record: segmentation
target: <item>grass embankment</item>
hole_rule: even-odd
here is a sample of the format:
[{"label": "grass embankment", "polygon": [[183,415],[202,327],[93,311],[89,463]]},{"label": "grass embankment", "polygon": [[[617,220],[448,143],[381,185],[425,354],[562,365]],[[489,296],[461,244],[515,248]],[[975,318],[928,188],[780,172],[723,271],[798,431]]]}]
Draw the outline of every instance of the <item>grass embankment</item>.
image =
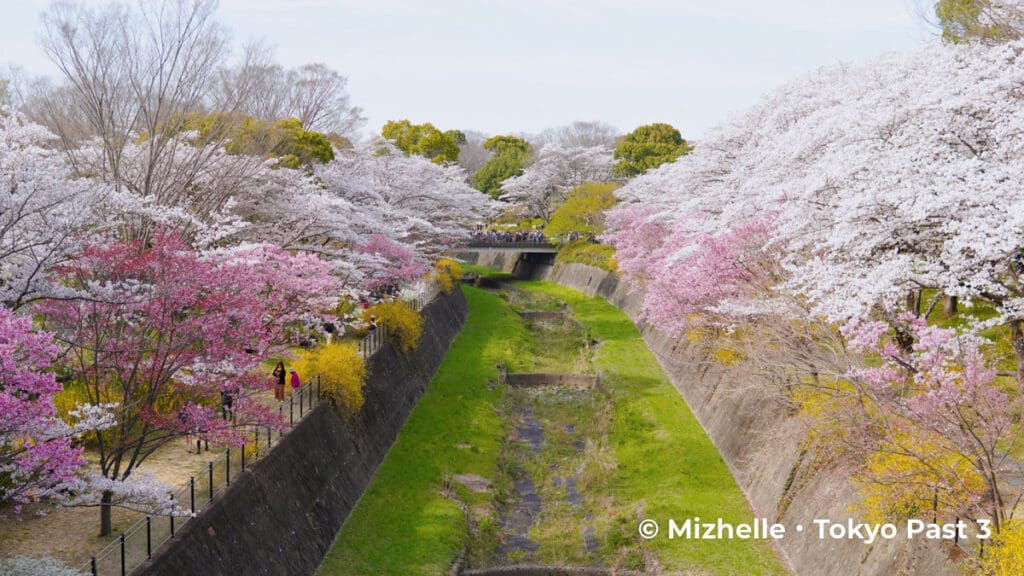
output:
[{"label": "grass embankment", "polygon": [[[614,400],[609,434],[616,464],[612,488],[616,501],[643,505],[642,517],[658,520],[664,532],[669,517],[681,521],[695,516],[713,520],[720,517],[727,523],[751,522],[753,518],[745,498],[718,452],[682,399],[665,376],[634,325],[624,313],[602,299],[588,297],[577,291],[545,282],[523,282],[519,287],[550,295],[567,303],[574,311],[575,316],[601,343],[593,360]],[[663,569],[715,574],[774,574],[785,573],[774,550],[768,543],[740,540],[669,540],[662,535],[644,543],[644,548],[654,551]]]},{"label": "grass embankment", "polygon": [[597,267],[607,271],[613,272],[617,270],[617,263],[615,259],[615,248],[609,245],[596,244],[586,240],[582,240],[566,244],[560,248],[556,256],[556,263],[578,263]]},{"label": "grass embankment", "polygon": [[[441,494],[446,474],[470,473],[493,479],[505,429],[495,409],[502,396],[501,388],[487,384],[498,379],[497,363],[521,365],[530,341],[521,319],[495,295],[469,287],[463,287],[471,311],[462,332],[457,337],[429,387],[412,414],[319,569],[321,575],[435,575],[445,573],[467,541],[466,517],[457,503]],[[460,500],[470,506],[489,505],[490,495],[471,492],[455,482],[452,486]]]}]

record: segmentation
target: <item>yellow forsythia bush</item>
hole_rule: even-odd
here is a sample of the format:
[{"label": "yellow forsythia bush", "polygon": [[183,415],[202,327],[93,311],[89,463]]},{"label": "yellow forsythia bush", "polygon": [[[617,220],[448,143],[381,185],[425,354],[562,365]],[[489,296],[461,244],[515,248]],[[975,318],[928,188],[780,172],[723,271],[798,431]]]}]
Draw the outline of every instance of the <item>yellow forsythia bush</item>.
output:
[{"label": "yellow forsythia bush", "polygon": [[368,322],[371,316],[375,317],[378,325],[385,328],[388,336],[396,343],[401,351],[408,352],[416,348],[422,334],[423,320],[419,313],[404,301],[398,300],[393,300],[374,305],[363,312],[362,317],[364,321]]},{"label": "yellow forsythia bush", "polygon": [[333,406],[342,408],[349,413],[357,412],[364,403],[363,389],[367,373],[366,365],[354,342],[335,342],[315,348],[304,353],[298,363],[298,372],[311,380],[316,375],[320,376],[321,393]]},{"label": "yellow forsythia bush", "polygon": [[441,258],[436,262],[433,276],[434,280],[445,294],[450,294],[460,280],[463,274],[463,270],[461,264],[454,260],[447,258]]},{"label": "yellow forsythia bush", "polygon": [[991,541],[991,546],[986,546],[985,555],[980,561],[983,573],[995,576],[1007,576],[1024,574],[1024,523],[1017,520],[1004,523],[1001,532]]}]

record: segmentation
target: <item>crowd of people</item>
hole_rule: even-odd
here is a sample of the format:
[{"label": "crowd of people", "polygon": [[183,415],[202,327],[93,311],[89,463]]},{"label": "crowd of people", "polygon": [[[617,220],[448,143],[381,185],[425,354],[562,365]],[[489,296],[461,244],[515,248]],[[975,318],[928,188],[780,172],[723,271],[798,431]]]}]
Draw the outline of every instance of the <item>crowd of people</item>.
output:
[{"label": "crowd of people", "polygon": [[473,232],[472,238],[472,242],[501,243],[544,243],[549,241],[540,230],[528,231],[501,231],[492,229],[490,230],[478,230]]}]

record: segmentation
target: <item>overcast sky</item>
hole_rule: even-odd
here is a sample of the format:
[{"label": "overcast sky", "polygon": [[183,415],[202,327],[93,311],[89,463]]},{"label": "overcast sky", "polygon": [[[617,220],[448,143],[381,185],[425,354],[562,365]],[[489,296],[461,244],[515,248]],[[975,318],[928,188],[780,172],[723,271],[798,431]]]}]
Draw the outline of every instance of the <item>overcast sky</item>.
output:
[{"label": "overcast sky", "polygon": [[[274,46],[279,60],[289,66],[321,60],[349,77],[352,100],[366,111],[368,131],[376,131],[389,119],[408,118],[415,122],[431,122],[443,129],[479,130],[489,133],[532,132],[578,120],[602,120],[626,132],[639,125],[657,121],[675,124],[687,138],[699,139],[706,130],[757,101],[765,93],[790,78],[830,63],[863,61],[884,52],[911,48],[935,37],[918,15],[921,0],[536,0],[221,0],[219,18],[231,29],[236,45],[259,38]],[[22,67],[27,73],[56,76],[36,40],[41,26],[39,16],[50,0],[1,0],[0,61]]]}]

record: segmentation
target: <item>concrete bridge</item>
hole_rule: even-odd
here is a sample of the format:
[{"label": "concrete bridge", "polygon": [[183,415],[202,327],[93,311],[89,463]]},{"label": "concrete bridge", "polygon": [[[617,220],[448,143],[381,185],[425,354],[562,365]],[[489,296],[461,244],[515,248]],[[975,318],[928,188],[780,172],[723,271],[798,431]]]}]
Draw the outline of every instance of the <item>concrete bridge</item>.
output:
[{"label": "concrete bridge", "polygon": [[501,241],[483,241],[473,240],[462,245],[461,250],[477,252],[513,252],[543,254],[554,254],[558,252],[558,247],[546,241],[513,241],[509,242]]}]

